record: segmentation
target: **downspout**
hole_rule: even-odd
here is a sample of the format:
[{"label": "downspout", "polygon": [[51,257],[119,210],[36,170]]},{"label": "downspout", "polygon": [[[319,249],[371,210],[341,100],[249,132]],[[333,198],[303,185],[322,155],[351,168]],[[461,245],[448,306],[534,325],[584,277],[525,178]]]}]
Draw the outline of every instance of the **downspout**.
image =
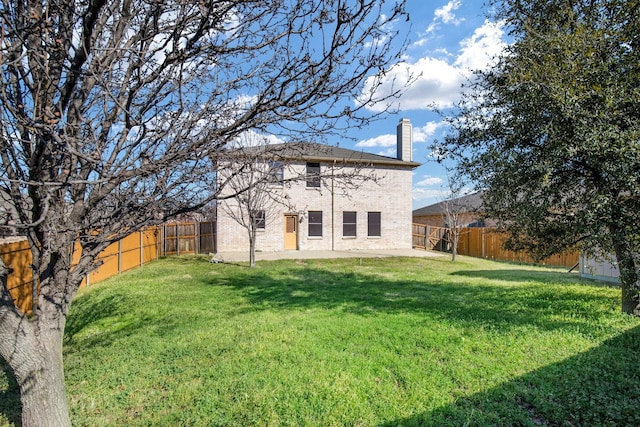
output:
[{"label": "downspout", "polygon": [[335,212],[334,189],[334,170],[336,161],[334,158],[331,171],[331,250],[335,252]]}]

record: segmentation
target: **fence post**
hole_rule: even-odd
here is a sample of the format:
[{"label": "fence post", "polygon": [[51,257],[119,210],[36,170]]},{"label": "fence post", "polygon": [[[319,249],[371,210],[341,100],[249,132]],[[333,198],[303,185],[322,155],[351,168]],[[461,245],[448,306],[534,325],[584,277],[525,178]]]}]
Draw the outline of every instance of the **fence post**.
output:
[{"label": "fence post", "polygon": [[118,240],[118,273],[121,273],[122,271],[122,239]]},{"label": "fence post", "polygon": [[195,237],[196,241],[195,244],[196,254],[200,254],[200,222],[198,221],[194,221],[195,225],[194,224],[195,232]]},{"label": "fence post", "polygon": [[481,237],[481,254],[482,258],[485,258],[485,227],[482,228]]},{"label": "fence post", "polygon": [[431,250],[431,248],[429,246],[430,227],[430,225],[426,225],[425,228],[425,250]]},{"label": "fence post", "polygon": [[430,250],[433,248],[430,248],[429,244],[429,240],[431,232],[431,226],[427,225],[425,227],[425,250]]},{"label": "fence post", "polygon": [[154,234],[154,239],[155,253],[156,257],[155,260],[159,260],[160,246],[159,247],[160,242],[159,240],[161,234],[160,230],[160,226],[156,225],[155,227]]},{"label": "fence post", "polygon": [[139,232],[139,237],[140,257],[140,266],[143,266],[144,264],[144,255],[143,236],[143,232],[142,228]]},{"label": "fence post", "polygon": [[166,224],[163,224],[162,229],[161,243],[162,245],[163,251],[162,249],[163,256],[166,256]]}]

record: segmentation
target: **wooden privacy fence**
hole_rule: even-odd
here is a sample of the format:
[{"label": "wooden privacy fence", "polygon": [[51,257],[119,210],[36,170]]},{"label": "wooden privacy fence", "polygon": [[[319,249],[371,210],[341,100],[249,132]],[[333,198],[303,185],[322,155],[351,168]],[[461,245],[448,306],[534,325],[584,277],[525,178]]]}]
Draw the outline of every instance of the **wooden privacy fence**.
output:
[{"label": "wooden privacy fence", "polygon": [[[143,265],[166,255],[215,252],[215,222],[192,222],[190,223],[178,223],[146,228],[138,232],[133,233],[109,246],[99,255],[98,259],[102,264],[84,278],[81,287],[89,286],[117,274]],[[7,278],[7,287],[17,306],[22,311],[29,314],[32,310],[34,301],[33,296],[37,291],[37,282],[31,268],[32,256],[27,239],[13,242],[0,244],[0,255],[7,266],[14,270]],[[77,263],[80,254],[79,247],[74,252],[73,264]]]},{"label": "wooden privacy fence", "polygon": [[[138,232],[133,233],[107,247],[98,258],[103,264],[85,277],[81,287],[88,286],[120,273],[143,265],[149,262],[156,260],[162,255],[161,248],[161,227],[148,227]],[[74,253],[80,255],[79,247]],[[75,259],[74,264],[79,260]]]},{"label": "wooden privacy fence", "polygon": [[163,244],[163,251],[165,255],[175,255],[201,253],[216,252],[216,238],[215,234],[216,226],[215,222],[207,221],[209,222],[185,222],[166,224],[162,226]]},{"label": "wooden privacy fence", "polygon": [[7,276],[7,287],[16,305],[21,311],[26,313],[30,312],[33,302],[32,298],[34,282],[33,273],[30,267],[32,263],[32,257],[28,242],[27,240],[21,240],[0,245],[0,254],[6,266],[14,270]]},{"label": "wooden privacy fence", "polygon": [[[160,227],[149,227],[132,234],[112,244],[102,251],[98,258],[103,264],[84,278],[81,287],[87,286],[105,279],[119,273],[142,265],[157,259],[161,256],[160,249]],[[13,270],[7,278],[7,287],[17,307],[25,313],[31,313],[34,303],[33,295],[37,292],[38,283],[31,267],[32,263],[32,254],[27,240],[21,240],[0,245],[0,254],[5,264]],[[80,255],[78,243],[75,244],[78,250],[74,250],[73,265],[77,264]]]},{"label": "wooden privacy fence", "polygon": [[[527,263],[535,263],[534,259],[524,252],[505,250],[502,246],[508,235],[498,232],[492,228],[461,228],[459,237],[457,254],[502,261],[509,261]],[[450,251],[450,243],[449,230],[445,228],[413,223],[412,242],[414,248],[441,251]],[[579,262],[579,255],[578,251],[561,254],[544,259],[541,263],[554,266],[574,267]]]}]

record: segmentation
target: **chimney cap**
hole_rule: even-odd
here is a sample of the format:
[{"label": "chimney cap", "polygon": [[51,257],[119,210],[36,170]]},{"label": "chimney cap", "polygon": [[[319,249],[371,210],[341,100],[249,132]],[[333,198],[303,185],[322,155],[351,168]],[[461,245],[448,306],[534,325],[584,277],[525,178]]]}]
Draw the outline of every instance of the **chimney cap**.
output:
[{"label": "chimney cap", "polygon": [[411,162],[412,160],[412,147],[413,143],[412,139],[412,126],[408,118],[402,118],[399,122],[397,129],[397,159],[404,161]]}]

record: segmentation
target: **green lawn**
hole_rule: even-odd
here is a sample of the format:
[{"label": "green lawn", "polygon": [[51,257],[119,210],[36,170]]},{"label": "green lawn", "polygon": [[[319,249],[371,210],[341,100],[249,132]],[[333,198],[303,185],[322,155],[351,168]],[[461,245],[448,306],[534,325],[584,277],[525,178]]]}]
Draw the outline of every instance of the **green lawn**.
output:
[{"label": "green lawn", "polygon": [[[463,258],[454,264],[446,259],[361,259],[260,262],[254,270],[243,265],[209,264],[205,258],[181,257],[162,260],[81,291],[73,304],[67,327],[65,357],[68,394],[74,426],[461,426],[465,425],[596,426],[640,425],[640,320],[619,313],[619,290],[579,279],[563,271]],[[17,415],[15,389],[0,369],[0,424],[11,425]]]}]

